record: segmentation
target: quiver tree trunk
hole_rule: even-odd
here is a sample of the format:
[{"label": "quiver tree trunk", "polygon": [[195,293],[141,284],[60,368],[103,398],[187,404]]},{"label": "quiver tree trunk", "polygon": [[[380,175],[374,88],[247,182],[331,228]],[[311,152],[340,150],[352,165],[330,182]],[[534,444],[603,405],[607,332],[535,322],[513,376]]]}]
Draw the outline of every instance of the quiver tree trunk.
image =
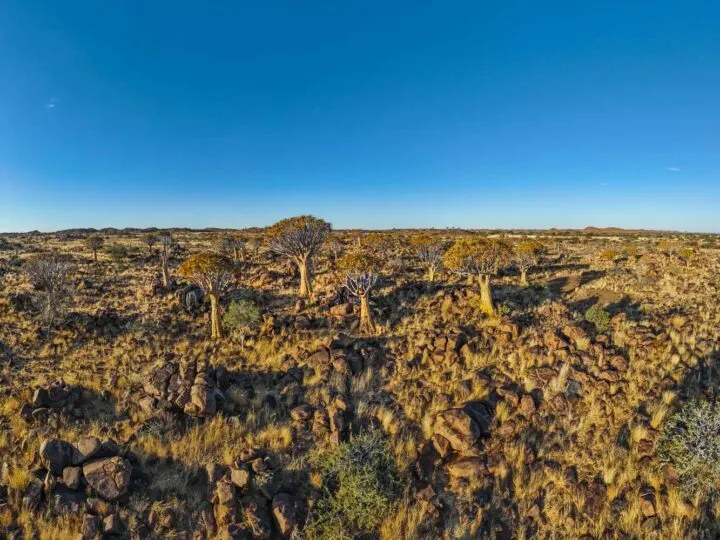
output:
[{"label": "quiver tree trunk", "polygon": [[95,248],[93,251],[93,258],[96,263],[97,261],[97,251]]},{"label": "quiver tree trunk", "polygon": [[480,287],[480,302],[482,311],[489,316],[496,317],[496,310],[492,295],[490,283],[490,275],[479,275]]},{"label": "quiver tree trunk", "polygon": [[369,293],[364,295],[360,296],[360,330],[363,331],[374,332],[374,324],[372,319],[372,315],[371,311],[369,307]]},{"label": "quiver tree trunk", "polygon": [[213,294],[209,295],[211,306],[211,337],[214,339],[218,339],[222,338],[223,331],[220,317],[220,313],[218,297]]},{"label": "quiver tree trunk", "polygon": [[312,296],[311,273],[311,268],[309,259],[305,257],[306,258],[297,258],[296,262],[298,266],[300,274],[300,287],[299,296],[305,298]]},{"label": "quiver tree trunk", "polygon": [[521,271],[520,282],[522,286],[526,286],[528,285],[527,274],[528,269],[521,269]]},{"label": "quiver tree trunk", "polygon": [[168,266],[168,257],[166,253],[163,253],[161,257],[162,274],[163,286],[166,290],[170,290],[170,283],[171,283]]},{"label": "quiver tree trunk", "polygon": [[436,270],[434,266],[430,266],[428,269],[428,279],[430,283],[434,282],[435,278]]}]

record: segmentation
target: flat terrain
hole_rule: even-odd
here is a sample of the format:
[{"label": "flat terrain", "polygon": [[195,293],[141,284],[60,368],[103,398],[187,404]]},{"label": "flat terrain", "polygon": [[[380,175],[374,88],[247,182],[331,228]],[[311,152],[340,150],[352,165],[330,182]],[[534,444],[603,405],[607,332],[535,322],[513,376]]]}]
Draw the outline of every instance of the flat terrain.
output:
[{"label": "flat terrain", "polygon": [[[159,245],[147,248],[140,232],[106,234],[95,262],[84,235],[29,234],[5,236],[0,250],[0,537],[61,539],[100,534],[125,538],[333,538],[664,538],[717,537],[720,506],[682,490],[675,470],[657,453],[658,441],[670,416],[699,396],[714,396],[720,352],[720,240],[709,236],[638,233],[608,236],[573,233],[533,234],[544,248],[524,287],[513,264],[504,264],[492,281],[497,317],[484,314],[475,281],[442,269],[430,283],[407,232],[386,233],[372,248],[383,262],[369,302],[375,329],[359,331],[359,302],[345,290],[335,254],[362,248],[366,232],[332,232],[314,258],[313,298],[298,301],[299,274],[292,262],[265,250],[262,231],[239,231],[244,244],[234,263],[233,289],[219,300],[222,310],[241,298],[258,307],[263,318],[243,342],[227,325],[224,338],[211,340],[209,301],[189,302],[179,264],[201,251],[220,251],[225,232],[174,231],[169,261],[172,289],[162,287]],[[71,300],[64,315],[48,330],[23,269],[30,260],[52,253],[64,254],[71,263]],[[353,484],[328,462],[382,467],[378,487],[373,477]],[[433,230],[434,238],[446,247],[466,232]],[[607,325],[585,320],[593,305],[608,313]],[[505,241],[517,244],[523,235],[507,234]],[[339,506],[349,496],[354,510]],[[353,523],[342,521],[357,510]]]}]

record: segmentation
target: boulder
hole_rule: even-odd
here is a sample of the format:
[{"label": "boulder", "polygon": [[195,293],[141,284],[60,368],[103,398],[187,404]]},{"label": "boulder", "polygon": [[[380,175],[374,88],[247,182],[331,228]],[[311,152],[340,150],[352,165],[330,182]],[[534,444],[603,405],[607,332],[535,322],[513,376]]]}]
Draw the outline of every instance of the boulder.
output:
[{"label": "boulder", "polygon": [[434,433],[443,437],[448,441],[453,449],[457,451],[464,452],[472,448],[481,434],[480,428],[473,418],[463,408],[453,408],[438,414],[435,421],[434,428]]},{"label": "boulder", "polygon": [[130,483],[132,469],[128,461],[120,457],[112,457],[86,463],[83,467],[83,473],[88,483],[98,494],[101,498],[111,501],[116,500],[126,493],[129,487]]},{"label": "boulder", "polygon": [[62,475],[64,468],[70,466],[77,464],[78,460],[78,453],[74,446],[68,442],[57,439],[47,439],[41,444],[40,451],[40,458],[44,466],[56,476]]},{"label": "boulder", "polygon": [[273,498],[272,505],[272,514],[278,530],[281,536],[287,538],[291,535],[298,525],[296,517],[293,497],[286,493],[279,493]]}]

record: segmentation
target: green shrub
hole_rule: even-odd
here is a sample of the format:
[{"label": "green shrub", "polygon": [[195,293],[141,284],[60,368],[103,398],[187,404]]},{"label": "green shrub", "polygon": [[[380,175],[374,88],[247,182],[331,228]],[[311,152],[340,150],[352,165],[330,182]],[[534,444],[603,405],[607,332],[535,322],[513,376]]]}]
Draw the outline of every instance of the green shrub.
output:
[{"label": "green shrub", "polygon": [[658,453],[662,463],[670,463],[676,468],[682,489],[689,496],[699,495],[703,496],[714,495],[720,482],[720,410],[715,404],[708,401],[696,401],[686,405],[667,422],[658,444]]},{"label": "green shrub", "polygon": [[610,319],[610,314],[598,305],[594,305],[589,308],[585,314],[585,320],[595,325],[596,330],[601,332],[605,330],[609,327]]},{"label": "green shrub", "polygon": [[310,462],[323,477],[324,493],[312,510],[305,528],[305,534],[309,540],[351,539],[375,531],[387,515],[393,503],[402,492],[403,483],[384,437],[379,431],[368,431],[337,447],[312,454]]},{"label": "green shrub", "polygon": [[260,309],[252,302],[246,299],[233,300],[223,317],[223,322],[226,328],[233,334],[240,338],[242,347],[244,347],[245,339],[250,332],[258,328],[262,320]]}]

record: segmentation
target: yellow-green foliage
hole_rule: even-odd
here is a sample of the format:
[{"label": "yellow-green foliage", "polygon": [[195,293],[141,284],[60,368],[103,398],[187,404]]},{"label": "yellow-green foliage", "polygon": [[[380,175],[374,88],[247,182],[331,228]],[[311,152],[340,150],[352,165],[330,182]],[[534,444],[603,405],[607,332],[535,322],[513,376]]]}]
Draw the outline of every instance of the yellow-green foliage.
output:
[{"label": "yellow-green foliage", "polygon": [[382,262],[380,258],[366,252],[352,252],[346,254],[338,260],[338,268],[344,272],[378,272],[382,267]]},{"label": "yellow-green foliage", "polygon": [[500,267],[508,262],[512,254],[511,248],[505,241],[477,236],[467,236],[459,239],[449,248],[444,257],[444,264],[450,270],[463,275],[491,275],[496,273]]}]

